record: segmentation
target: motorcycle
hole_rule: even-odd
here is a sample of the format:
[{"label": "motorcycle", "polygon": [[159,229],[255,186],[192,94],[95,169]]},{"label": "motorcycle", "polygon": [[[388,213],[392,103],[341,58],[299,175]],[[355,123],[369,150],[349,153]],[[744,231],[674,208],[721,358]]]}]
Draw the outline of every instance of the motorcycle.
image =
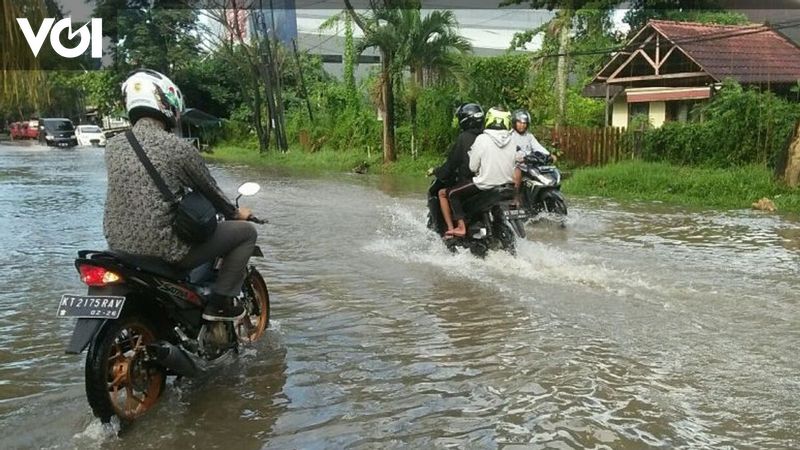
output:
[{"label": "motorcycle", "polygon": [[[512,254],[516,254],[516,237],[525,238],[524,224],[527,218],[527,214],[524,210],[513,207],[514,193],[514,188],[511,183],[481,192],[464,200],[465,221],[467,228],[466,236],[444,240],[449,250],[455,251],[457,247],[467,248],[473,255],[481,258],[485,257],[489,250],[504,250]],[[438,196],[438,192],[443,186],[440,180],[434,179],[428,191],[428,228],[444,237],[447,228],[442,215]]]},{"label": "motorcycle", "polygon": [[[264,279],[254,266],[248,266],[241,293],[235,300],[246,309],[245,316],[235,321],[207,322],[200,317],[221,262],[220,258],[189,271],[183,271],[157,258],[106,251],[80,250],[75,265],[82,280],[88,287],[87,295],[63,294],[57,310],[57,318],[78,318],[65,353],[78,355],[88,348],[85,366],[85,387],[88,402],[94,414],[105,424],[115,415],[123,422],[131,422],[152,408],[164,391],[167,376],[192,377],[206,371],[209,363],[227,354],[238,352],[240,344],[250,344],[262,337],[269,323],[270,313],[269,293]],[[238,189],[237,208],[239,197],[254,195],[261,189],[257,183],[245,183]],[[263,257],[260,247],[255,247],[252,257]],[[248,220],[261,224],[266,222],[252,216]]]},{"label": "motorcycle", "polygon": [[565,198],[560,190],[561,184],[561,174],[558,168],[551,164],[550,156],[541,152],[535,151],[526,154],[520,168],[522,172],[522,178],[521,199],[523,208],[531,219],[543,214],[555,214],[563,224],[568,213]]}]

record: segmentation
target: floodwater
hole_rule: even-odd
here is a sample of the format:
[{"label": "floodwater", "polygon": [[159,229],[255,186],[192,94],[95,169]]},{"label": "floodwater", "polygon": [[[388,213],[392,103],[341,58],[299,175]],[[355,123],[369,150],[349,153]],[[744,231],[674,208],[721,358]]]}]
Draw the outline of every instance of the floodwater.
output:
[{"label": "floodwater", "polygon": [[246,203],[272,223],[261,227],[259,241],[267,258],[255,261],[269,283],[273,309],[271,329],[264,340],[200,379],[171,382],[159,406],[131,427],[103,426],[92,415],[83,393],[83,357],[63,354],[73,323],[54,317],[59,295],[84,291],[72,264],[77,249],[105,247],[102,232],[105,173],[101,149],[56,150],[0,144],[0,389],[0,448],[395,448],[800,448],[800,307],[799,303],[800,222],[797,218],[744,211],[717,213],[648,204],[619,204],[599,199],[571,199],[571,215],[566,229],[540,224],[531,226],[515,257],[500,252],[480,261],[468,254],[451,255],[425,228],[424,186],[390,178],[356,176],[304,177],[231,166],[212,168],[224,189],[232,194],[240,181],[258,181],[264,190]]}]

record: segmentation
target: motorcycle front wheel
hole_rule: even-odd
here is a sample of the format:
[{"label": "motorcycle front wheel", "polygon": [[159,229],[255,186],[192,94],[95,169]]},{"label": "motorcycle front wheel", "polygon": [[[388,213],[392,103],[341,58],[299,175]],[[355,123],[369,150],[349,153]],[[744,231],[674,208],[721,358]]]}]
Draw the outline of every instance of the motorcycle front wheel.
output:
[{"label": "motorcycle front wheel", "polygon": [[564,198],[560,191],[552,190],[544,193],[542,200],[544,212],[555,214],[563,218],[567,216],[568,212],[565,199]]},{"label": "motorcycle front wheel", "polygon": [[163,368],[148,361],[146,347],[158,339],[156,328],[148,321],[142,317],[133,315],[106,322],[92,343],[87,353],[85,372],[85,383],[87,399],[94,415],[106,424],[114,414],[123,422],[129,422],[142,415],[154,407],[164,390],[166,375]]},{"label": "motorcycle front wheel", "polygon": [[246,311],[246,315],[241,321],[237,322],[237,333],[240,339],[246,342],[252,343],[262,337],[269,324],[270,316],[270,305],[268,289],[263,278],[255,268],[251,268],[245,281],[243,292],[244,292],[243,305]]}]

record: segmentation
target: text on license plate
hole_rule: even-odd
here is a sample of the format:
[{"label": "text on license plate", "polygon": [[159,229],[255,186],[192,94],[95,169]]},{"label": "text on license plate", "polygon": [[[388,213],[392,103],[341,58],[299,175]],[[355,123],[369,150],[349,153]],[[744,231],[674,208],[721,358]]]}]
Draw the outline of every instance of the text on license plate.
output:
[{"label": "text on license plate", "polygon": [[57,317],[66,318],[94,318],[117,319],[121,313],[125,300],[124,296],[85,296],[63,294],[57,310]]}]

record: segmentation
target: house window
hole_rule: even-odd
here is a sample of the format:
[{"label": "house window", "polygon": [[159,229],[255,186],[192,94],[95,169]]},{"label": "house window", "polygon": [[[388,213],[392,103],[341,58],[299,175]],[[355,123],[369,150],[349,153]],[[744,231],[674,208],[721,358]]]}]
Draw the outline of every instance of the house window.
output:
[{"label": "house window", "polygon": [[629,107],[628,115],[629,121],[628,120],[629,125],[634,121],[637,116],[643,116],[649,120],[650,104],[647,102],[639,102],[635,103],[629,103],[628,107]]},{"label": "house window", "polygon": [[695,106],[701,102],[694,100],[680,100],[678,101],[670,101],[666,102],[666,121],[673,121],[686,122],[691,119],[690,113]]}]

